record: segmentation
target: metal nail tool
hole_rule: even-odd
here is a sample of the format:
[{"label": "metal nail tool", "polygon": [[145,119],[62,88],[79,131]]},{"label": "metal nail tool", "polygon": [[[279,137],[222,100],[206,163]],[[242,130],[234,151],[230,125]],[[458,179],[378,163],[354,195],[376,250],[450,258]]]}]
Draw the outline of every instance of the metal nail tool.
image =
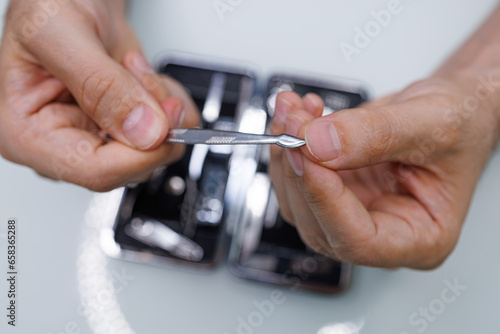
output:
[{"label": "metal nail tool", "polygon": [[170,143],[193,144],[222,145],[240,145],[244,144],[251,145],[275,144],[285,148],[297,148],[306,144],[305,140],[300,139],[296,137],[285,134],[277,135],[269,135],[251,134],[239,132],[204,129],[171,129],[165,141]]}]

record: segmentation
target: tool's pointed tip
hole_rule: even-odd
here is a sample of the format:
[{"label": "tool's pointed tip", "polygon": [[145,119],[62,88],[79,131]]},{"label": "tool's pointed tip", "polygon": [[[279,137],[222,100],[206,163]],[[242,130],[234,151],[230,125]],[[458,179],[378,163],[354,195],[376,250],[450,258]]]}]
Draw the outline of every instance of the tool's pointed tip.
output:
[{"label": "tool's pointed tip", "polygon": [[306,144],[305,140],[289,135],[285,134],[284,134],[279,137],[278,145],[285,148],[298,148]]}]

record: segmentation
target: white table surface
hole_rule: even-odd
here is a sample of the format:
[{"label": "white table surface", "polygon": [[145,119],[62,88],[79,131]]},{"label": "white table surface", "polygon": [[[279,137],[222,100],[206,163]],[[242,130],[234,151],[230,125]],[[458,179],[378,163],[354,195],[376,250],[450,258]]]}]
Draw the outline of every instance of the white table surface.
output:
[{"label": "white table surface", "polygon": [[[253,303],[268,299],[275,287],[249,282],[232,277],[223,265],[214,271],[203,272],[172,266],[160,268],[105,258],[96,246],[94,228],[85,224],[85,215],[94,194],[78,187],[44,180],[29,169],[0,160],[0,311],[0,333],[238,333],[238,318],[247,319],[256,309]],[[266,0],[222,0],[237,6],[221,20],[214,9],[214,0],[131,1],[131,19],[150,59],[155,60],[166,51],[181,51],[215,60],[251,64],[263,76],[278,70],[323,77],[334,76],[360,80],[367,84],[375,97],[398,89],[430,73],[476,28],[497,3],[492,0],[435,1],[425,0],[400,0],[403,10],[348,64],[338,47],[342,41],[352,43],[355,26],[362,27],[371,20],[370,11],[388,7],[388,0],[328,1]],[[499,239],[500,156],[497,151],[493,156],[479,184],[458,246],[443,266],[431,272],[356,268],[351,288],[345,294],[330,297],[281,289],[287,299],[251,333],[308,333],[331,334],[358,333],[495,333],[500,329],[500,292]],[[6,310],[6,222],[9,217],[17,217],[19,224],[18,327],[6,326]],[[443,303],[442,291],[456,279],[464,288],[451,303]],[[430,306],[428,320],[417,314]],[[96,311],[84,315],[82,304]],[[110,277],[116,289],[110,289]]]}]

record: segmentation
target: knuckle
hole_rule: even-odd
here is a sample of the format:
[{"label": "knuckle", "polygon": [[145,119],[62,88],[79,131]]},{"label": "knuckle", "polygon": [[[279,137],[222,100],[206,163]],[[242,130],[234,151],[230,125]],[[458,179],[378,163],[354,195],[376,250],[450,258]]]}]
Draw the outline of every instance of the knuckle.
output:
[{"label": "knuckle", "polygon": [[116,110],[116,108],[104,108],[104,104],[113,104],[113,99],[111,95],[112,88],[117,84],[115,77],[110,75],[103,75],[96,71],[85,76],[80,86],[81,106],[92,118],[97,119],[103,118],[105,112]]}]

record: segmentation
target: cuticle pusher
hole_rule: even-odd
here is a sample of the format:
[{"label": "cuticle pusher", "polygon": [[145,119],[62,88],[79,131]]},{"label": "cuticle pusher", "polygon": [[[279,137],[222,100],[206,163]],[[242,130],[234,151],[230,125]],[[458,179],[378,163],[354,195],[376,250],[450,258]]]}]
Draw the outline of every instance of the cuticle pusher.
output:
[{"label": "cuticle pusher", "polygon": [[221,145],[252,145],[275,144],[285,148],[297,148],[306,144],[305,140],[287,134],[275,135],[270,135],[252,134],[233,131],[226,131],[206,129],[171,129],[169,132],[165,141],[169,143],[194,144]]}]

